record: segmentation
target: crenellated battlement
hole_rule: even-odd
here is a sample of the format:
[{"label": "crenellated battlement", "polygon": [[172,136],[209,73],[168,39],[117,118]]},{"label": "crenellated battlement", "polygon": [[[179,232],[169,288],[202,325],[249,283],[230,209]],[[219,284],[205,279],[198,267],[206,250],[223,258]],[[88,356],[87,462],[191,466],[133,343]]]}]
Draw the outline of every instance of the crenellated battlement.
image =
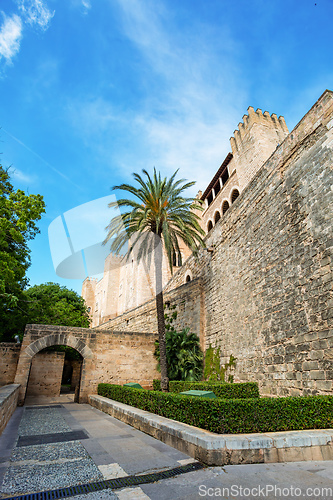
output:
[{"label": "crenellated battlement", "polygon": [[273,137],[276,137],[276,142],[280,144],[289,132],[285,120],[283,116],[278,117],[275,113],[271,114],[267,111],[263,112],[259,107],[255,112],[254,107],[250,106],[247,111],[249,112],[243,116],[243,122],[238,123],[238,129],[234,130],[234,135],[230,139],[233,154],[236,155],[243,149],[248,147],[247,140],[251,134],[251,130],[254,125],[261,130],[256,132],[263,136],[262,137],[265,141],[265,136],[269,136],[271,142],[272,138],[272,131],[273,133]]}]

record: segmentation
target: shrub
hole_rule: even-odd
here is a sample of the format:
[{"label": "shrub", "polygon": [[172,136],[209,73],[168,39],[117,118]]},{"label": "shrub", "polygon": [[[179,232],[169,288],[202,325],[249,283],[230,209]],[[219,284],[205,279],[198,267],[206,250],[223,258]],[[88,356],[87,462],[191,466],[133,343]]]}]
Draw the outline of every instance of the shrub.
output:
[{"label": "shrub", "polygon": [[234,378],[232,371],[235,370],[237,357],[236,359],[233,355],[230,355],[229,361],[223,365],[221,365],[221,357],[220,348],[213,348],[210,343],[205,353],[205,366],[203,376],[204,379],[211,382],[216,381],[226,382],[225,381],[232,383]]},{"label": "shrub", "polygon": [[[173,393],[178,393],[193,389],[200,390],[213,391],[216,396],[220,398],[254,398],[259,397],[259,391],[257,382],[239,383],[204,382],[204,381],[199,382],[179,381],[169,381],[169,390]],[[156,391],[160,391],[160,380],[153,380],[153,389]]]},{"label": "shrub", "polygon": [[317,396],[273,398],[225,399],[220,398],[216,399],[198,398],[176,394],[144,390],[138,390],[110,384],[98,384],[98,394],[109,398],[153,413],[216,433],[247,433],[283,431],[321,428],[321,429],[333,427],[333,396]]},{"label": "shrub", "polygon": [[[154,379],[153,382],[153,390],[156,391],[161,391],[161,383],[160,379]],[[172,392],[170,388],[170,381],[169,383],[169,391],[171,391]]]},{"label": "shrub", "polygon": [[[203,363],[203,354],[200,347],[200,342],[198,337],[195,333],[190,333],[188,328],[183,329],[181,332],[178,332],[173,329],[166,329],[166,353],[168,368],[168,374],[169,380],[186,380],[193,381],[202,379]],[[159,369],[159,358],[160,360],[159,345],[157,341],[155,344],[155,352],[154,354],[158,361],[158,371]]]}]

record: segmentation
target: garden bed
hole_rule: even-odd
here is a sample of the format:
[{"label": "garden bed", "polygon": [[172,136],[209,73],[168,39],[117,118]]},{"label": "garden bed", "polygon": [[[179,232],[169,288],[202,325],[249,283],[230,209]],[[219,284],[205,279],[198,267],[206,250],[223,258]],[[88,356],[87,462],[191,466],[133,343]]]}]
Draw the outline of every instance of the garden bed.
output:
[{"label": "garden bed", "polygon": [[198,398],[172,393],[133,389],[121,386],[109,384],[99,384],[98,389],[99,395],[158,415],[219,434],[257,433],[309,429],[325,429],[333,427],[333,396],[317,396],[270,398],[227,399],[218,398],[214,399]]},{"label": "garden bed", "polygon": [[[209,382],[205,381],[194,382],[181,381],[169,381],[169,389],[171,393],[178,393],[190,390],[197,390],[212,391],[217,397],[230,399],[249,398],[254,398],[259,397],[259,390],[257,382],[237,383]],[[160,379],[153,379],[153,387],[155,391],[161,391]]]}]

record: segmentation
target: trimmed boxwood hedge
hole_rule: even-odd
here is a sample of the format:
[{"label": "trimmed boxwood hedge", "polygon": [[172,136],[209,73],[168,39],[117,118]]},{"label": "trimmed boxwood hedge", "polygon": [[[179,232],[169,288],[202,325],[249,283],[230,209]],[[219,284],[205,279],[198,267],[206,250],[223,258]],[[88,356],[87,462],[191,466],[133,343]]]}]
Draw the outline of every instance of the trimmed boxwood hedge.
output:
[{"label": "trimmed boxwood hedge", "polygon": [[[259,397],[259,391],[257,382],[239,383],[207,382],[203,381],[196,382],[178,381],[169,381],[169,390],[173,393],[179,393],[193,389],[198,390],[213,391],[216,396],[222,398],[234,399],[243,398],[254,398]],[[161,391],[160,380],[154,378],[153,383],[153,387],[155,391]]]},{"label": "trimmed boxwood hedge", "polygon": [[220,434],[229,433],[248,433],[327,428],[333,427],[333,396],[315,396],[272,398],[226,399],[218,398],[214,399],[198,398],[177,394],[145,390],[139,390],[111,384],[98,384],[98,394],[123,403],[175,420]]}]

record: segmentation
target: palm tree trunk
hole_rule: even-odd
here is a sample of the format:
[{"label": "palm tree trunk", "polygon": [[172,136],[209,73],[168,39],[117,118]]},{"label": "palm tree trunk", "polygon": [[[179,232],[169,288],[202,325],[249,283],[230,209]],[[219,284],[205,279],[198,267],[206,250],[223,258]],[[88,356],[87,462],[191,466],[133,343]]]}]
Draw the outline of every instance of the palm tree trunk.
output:
[{"label": "palm tree trunk", "polygon": [[167,365],[166,350],[165,327],[162,281],[162,266],[163,248],[161,239],[157,235],[157,243],[155,247],[154,254],[155,271],[156,295],[156,303],[157,317],[159,341],[161,377],[161,388],[163,392],[168,392],[169,388],[168,369]]}]

